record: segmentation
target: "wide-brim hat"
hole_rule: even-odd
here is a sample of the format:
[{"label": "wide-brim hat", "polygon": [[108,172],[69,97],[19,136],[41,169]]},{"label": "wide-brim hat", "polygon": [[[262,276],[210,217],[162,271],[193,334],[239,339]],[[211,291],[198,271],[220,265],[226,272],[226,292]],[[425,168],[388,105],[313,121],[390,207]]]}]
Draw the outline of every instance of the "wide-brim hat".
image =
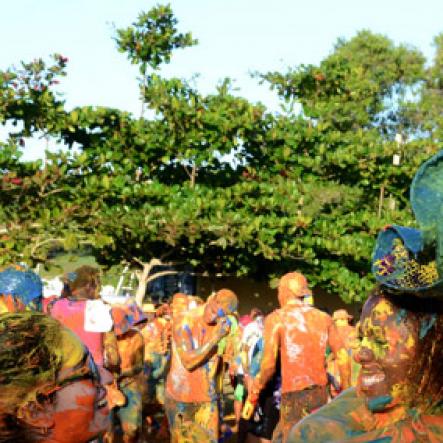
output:
[{"label": "wide-brim hat", "polygon": [[339,309],[333,312],[333,320],[350,320],[354,317],[345,310],[347,309]]},{"label": "wide-brim hat", "polygon": [[142,305],[142,311],[145,313],[155,313],[156,311],[155,305],[151,303],[146,303]]},{"label": "wide-brim hat", "polygon": [[42,281],[38,275],[26,267],[21,265],[10,265],[0,270],[0,294],[7,295],[19,300],[24,306],[33,310],[41,311],[41,307],[43,290],[43,286]]},{"label": "wide-brim hat", "polygon": [[443,150],[422,164],[411,183],[410,196],[411,205],[419,228],[413,228],[394,225],[387,226],[379,233],[374,250],[372,265],[372,271],[377,281],[387,290],[393,292],[409,293],[425,297],[442,296],[443,292],[443,225],[442,221],[443,209]]}]

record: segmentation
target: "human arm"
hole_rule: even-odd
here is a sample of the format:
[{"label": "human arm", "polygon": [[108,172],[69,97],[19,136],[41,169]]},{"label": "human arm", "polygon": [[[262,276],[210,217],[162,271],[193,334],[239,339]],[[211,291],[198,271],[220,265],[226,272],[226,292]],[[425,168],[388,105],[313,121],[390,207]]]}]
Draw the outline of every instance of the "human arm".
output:
[{"label": "human arm", "polygon": [[105,368],[115,375],[120,372],[120,365],[121,361],[118,349],[117,340],[113,330],[108,332],[103,333],[103,344],[104,360],[104,364]]},{"label": "human arm", "polygon": [[211,337],[209,340],[198,348],[194,347],[193,332],[191,327],[187,322],[185,318],[173,327],[173,339],[175,343],[178,355],[183,365],[188,371],[192,371],[203,364],[212,357],[217,350],[217,346],[219,342],[229,331],[229,325],[225,319],[220,319],[212,332]]},{"label": "human arm", "polygon": [[248,400],[255,404],[258,400],[259,395],[269,381],[275,373],[278,359],[278,354],[280,343],[280,332],[282,325],[281,321],[277,313],[275,312],[266,317],[263,335],[264,345],[262,358],[259,371],[252,384],[251,391],[248,396]]},{"label": "human arm", "polygon": [[328,331],[328,343],[335,358],[335,359],[340,377],[340,386],[341,390],[345,390],[351,386],[352,365],[350,352],[347,348],[345,338],[341,336],[336,325],[331,322]]}]

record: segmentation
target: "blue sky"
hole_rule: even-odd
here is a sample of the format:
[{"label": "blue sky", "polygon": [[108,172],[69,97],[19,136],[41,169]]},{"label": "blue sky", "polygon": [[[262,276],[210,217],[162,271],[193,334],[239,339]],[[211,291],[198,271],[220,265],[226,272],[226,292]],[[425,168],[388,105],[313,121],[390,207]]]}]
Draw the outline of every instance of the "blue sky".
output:
[{"label": "blue sky", "polygon": [[[227,76],[234,78],[240,94],[252,101],[262,101],[272,109],[276,109],[277,101],[273,94],[248,76],[251,71],[284,70],[288,67],[303,63],[317,63],[331,51],[333,44],[338,37],[350,38],[359,30],[364,28],[387,35],[397,43],[406,43],[418,47],[430,59],[433,53],[432,38],[443,30],[443,0],[374,0],[370,1],[352,0],[171,0],[171,4],[182,31],[191,31],[200,45],[177,52],[170,63],[162,71],[163,75],[189,78],[198,72],[197,86],[204,94],[212,91],[219,80]],[[8,11],[4,6],[0,15],[0,70],[13,64],[58,52],[69,58],[68,75],[60,84],[60,91],[64,92],[67,108],[83,105],[99,105],[117,107],[138,114],[140,109],[137,82],[137,69],[129,64],[124,55],[118,52],[112,39],[113,26],[122,27],[130,24],[141,10],[147,10],[159,2],[147,0],[17,0],[8,3]],[[37,158],[43,155],[44,143],[35,141],[27,144],[26,158]],[[4,139],[4,130],[0,135]]]}]

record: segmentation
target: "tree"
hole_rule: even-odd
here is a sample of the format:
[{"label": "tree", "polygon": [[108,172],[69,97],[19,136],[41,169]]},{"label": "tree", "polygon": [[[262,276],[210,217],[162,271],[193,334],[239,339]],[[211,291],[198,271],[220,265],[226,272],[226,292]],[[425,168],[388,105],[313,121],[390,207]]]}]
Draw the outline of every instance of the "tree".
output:
[{"label": "tree", "polygon": [[[23,257],[33,261],[46,260],[53,239],[69,248],[88,243],[100,264],[108,266],[124,262],[141,267],[139,294],[143,293],[152,265],[165,262],[192,264],[198,272],[244,275],[268,279],[297,268],[306,273],[312,283],[340,295],[345,301],[362,300],[374,285],[368,269],[376,232],[386,224],[396,222],[404,225],[413,224],[407,200],[407,189],[418,165],[438,149],[438,145],[420,125],[424,121],[419,112],[425,110],[426,96],[439,75],[424,69],[424,58],[416,49],[394,44],[386,37],[363,31],[349,41],[339,40],[330,55],[317,65],[299,66],[284,74],[273,72],[261,76],[290,105],[284,114],[270,114],[263,105],[250,103],[234,94],[229,80],[222,81],[213,94],[203,95],[186,79],[165,79],[158,73],[161,63],[169,61],[173,49],[193,45],[191,34],[178,34],[170,7],[158,7],[141,15],[132,27],[117,32],[117,43],[132,62],[139,64],[142,76],[142,98],[155,114],[152,118],[137,117],[117,109],[84,106],[67,112],[50,88],[34,96],[25,87],[27,102],[17,95],[9,78],[3,84],[3,121],[16,119],[31,131],[42,131],[80,149],[80,154],[55,154],[45,165],[20,162],[19,133],[4,145],[9,148],[0,160],[7,176],[0,223],[7,224],[6,238],[0,245],[6,257]],[[411,136],[400,147],[395,141],[396,132]],[[427,122],[433,133],[439,124],[437,113]],[[399,166],[392,165],[392,158],[401,148],[402,160]],[[26,69],[25,82],[35,74],[32,65]],[[158,72],[147,75],[148,67]],[[24,183],[12,183],[14,177]]]},{"label": "tree", "polygon": [[[339,40],[332,53],[318,65],[302,65],[284,74],[273,72],[262,75],[262,79],[270,84],[285,101],[301,105],[300,113],[291,112],[276,120],[267,134],[266,146],[259,155],[251,156],[250,165],[256,175],[267,164],[267,174],[283,171],[290,180],[299,180],[315,189],[335,189],[335,204],[329,204],[311,222],[304,237],[298,240],[301,249],[312,250],[312,257],[304,262],[303,266],[312,281],[331,292],[337,292],[344,300],[361,300],[372,286],[372,277],[368,275],[370,258],[377,231],[384,225],[390,223],[411,224],[412,218],[409,210],[407,194],[410,182],[418,166],[437,150],[437,146],[424,145],[421,140],[413,139],[402,147],[403,155],[402,163],[398,166],[392,165],[392,157],[400,150],[394,140],[395,134],[403,129],[402,113],[408,93],[418,86],[424,77],[424,58],[417,50],[402,45],[396,46],[386,37],[362,31],[349,41]],[[323,193],[316,198],[322,199]],[[386,203],[385,194],[389,196]]]},{"label": "tree", "polygon": [[141,12],[135,22],[130,27],[117,29],[115,39],[119,51],[126,54],[131,63],[139,65],[139,69],[141,76],[140,83],[141,89],[142,107],[141,116],[143,116],[144,110],[144,99],[146,82],[151,78],[147,74],[148,65],[153,70],[157,70],[162,64],[170,62],[172,52],[177,49],[192,46],[196,44],[197,40],[193,39],[191,33],[179,33],[176,27],[178,22],[174,16],[170,5],[158,5],[147,12]]}]

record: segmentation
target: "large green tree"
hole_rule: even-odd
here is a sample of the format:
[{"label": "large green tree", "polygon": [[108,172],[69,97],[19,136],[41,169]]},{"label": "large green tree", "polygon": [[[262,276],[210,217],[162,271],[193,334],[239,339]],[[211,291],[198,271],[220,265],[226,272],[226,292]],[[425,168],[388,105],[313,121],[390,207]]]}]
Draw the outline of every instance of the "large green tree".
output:
[{"label": "large green tree", "polygon": [[[128,55],[130,61],[139,65],[141,98],[154,116],[134,116],[121,110],[98,107],[83,107],[65,111],[61,100],[52,92],[52,77],[34,97],[31,86],[24,89],[26,100],[16,93],[8,70],[1,86],[0,118],[5,122],[18,122],[30,133],[40,131],[80,150],[80,154],[55,154],[44,164],[26,164],[19,159],[21,130],[12,135],[0,157],[3,176],[1,225],[5,227],[0,242],[5,257],[44,261],[54,241],[74,249],[79,244],[90,244],[96,259],[106,267],[123,262],[142,265],[139,296],[143,292],[151,265],[166,261],[191,263],[197,270],[269,278],[291,269],[302,269],[314,284],[338,294],[346,301],[363,299],[373,284],[368,269],[376,232],[387,223],[413,224],[407,196],[410,181],[418,165],[439,148],[441,123],[437,112],[425,120],[426,107],[437,97],[429,98],[438,83],[439,47],[434,65],[426,71],[423,57],[417,49],[395,44],[387,38],[364,30],[348,41],[339,40],[329,55],[317,65],[298,66],[285,73],[263,73],[261,79],[278,92],[288,111],[272,115],[262,104],[253,104],[235,94],[228,79],[221,82],[212,94],[203,95],[188,80],[161,77],[161,64],[170,60],[172,51],[196,43],[190,34],[179,34],[171,8],[159,6],[140,15],[134,25],[116,32],[117,47]],[[35,70],[29,65],[21,80],[30,85]],[[400,165],[393,165],[393,155],[400,155]],[[396,134],[402,134],[401,143],[395,142]]]}]

